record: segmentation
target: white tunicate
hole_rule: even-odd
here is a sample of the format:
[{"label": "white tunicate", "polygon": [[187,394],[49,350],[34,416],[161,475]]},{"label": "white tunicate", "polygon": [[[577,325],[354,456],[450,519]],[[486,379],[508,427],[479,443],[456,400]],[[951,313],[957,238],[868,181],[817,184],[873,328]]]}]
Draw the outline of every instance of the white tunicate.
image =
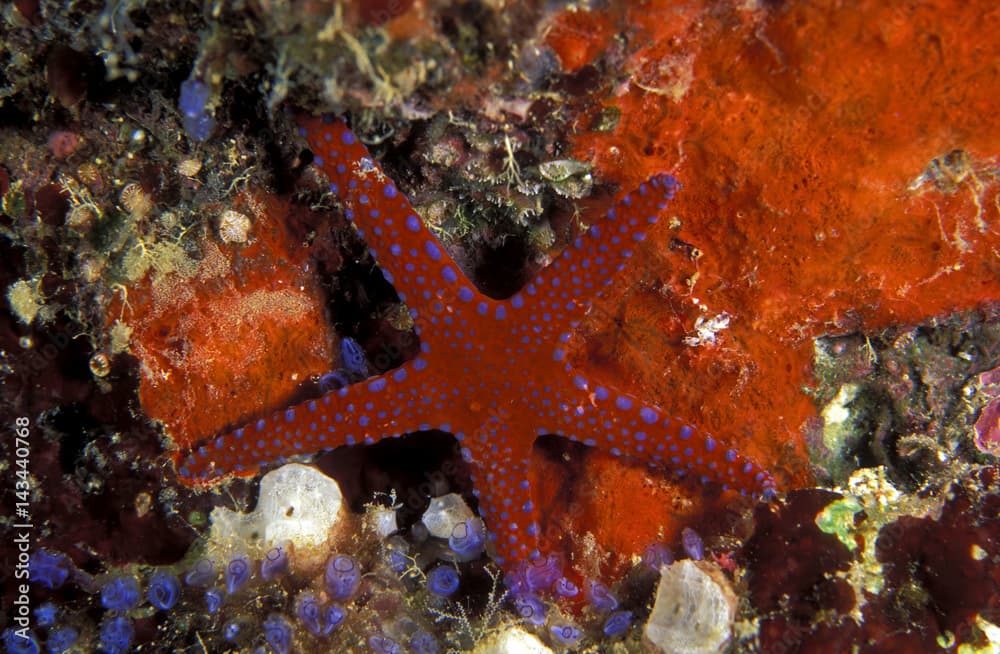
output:
[{"label": "white tunicate", "polygon": [[289,540],[298,548],[322,545],[329,537],[330,531],[339,518],[343,503],[342,493],[337,482],[313,467],[295,463],[284,465],[261,478],[260,497],[256,511],[260,515],[264,533],[265,546],[269,547],[284,540]]},{"label": "white tunicate", "polygon": [[473,650],[473,654],[553,654],[552,650],[548,647],[536,636],[527,632],[520,627],[511,627],[479,643]]},{"label": "white tunicate", "polygon": [[474,517],[473,513],[460,495],[453,493],[432,499],[427,509],[422,517],[422,521],[427,528],[430,534],[438,538],[447,539],[451,536],[456,525]]},{"label": "white tunicate", "polygon": [[653,609],[644,629],[645,638],[660,652],[675,654],[715,654],[724,650],[729,643],[736,609],[736,598],[731,586],[719,569],[711,564],[683,560],[661,568],[661,576]]},{"label": "white tunicate", "polygon": [[381,538],[385,538],[395,533],[398,529],[396,509],[392,507],[388,507],[377,505],[370,505],[368,509],[367,516],[368,523]]},{"label": "white tunicate", "polygon": [[246,548],[246,542],[255,542],[264,550],[284,541],[290,541],[297,552],[327,547],[335,526],[342,519],[343,497],[337,482],[313,467],[291,462],[268,473],[261,479],[258,505],[252,513],[239,513],[217,506],[212,512],[210,541],[227,550]]}]

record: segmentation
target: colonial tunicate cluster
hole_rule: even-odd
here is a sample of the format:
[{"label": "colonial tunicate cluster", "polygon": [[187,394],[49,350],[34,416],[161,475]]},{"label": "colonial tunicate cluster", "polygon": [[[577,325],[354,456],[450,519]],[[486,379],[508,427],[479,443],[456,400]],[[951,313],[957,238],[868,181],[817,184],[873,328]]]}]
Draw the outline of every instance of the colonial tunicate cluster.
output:
[{"label": "colonial tunicate cluster", "polygon": [[[364,521],[346,516],[338,483],[311,467],[293,462],[266,474],[261,481],[257,506],[248,513],[216,508],[206,538],[197,542],[185,560],[169,566],[140,566],[93,576],[83,572],[64,554],[40,548],[31,559],[31,582],[53,594],[70,587],[91,597],[97,620],[80,605],[47,601],[34,610],[39,631],[15,642],[10,632],[3,635],[8,651],[70,651],[79,645],[98,648],[109,654],[126,654],[141,645],[148,649],[182,649],[195,638],[211,651],[251,647],[277,654],[290,654],[297,649],[435,654],[451,649],[485,652],[542,652],[639,637],[633,626],[646,606],[596,578],[579,581],[562,556],[554,553],[523,561],[500,581],[499,572],[492,572],[495,591],[481,617],[472,618],[455,604],[491,566],[485,552],[486,528],[460,495],[451,494],[431,499],[419,522],[392,529],[374,528],[396,512],[392,506],[370,503]],[[661,597],[674,598],[673,612],[661,617],[667,599],[660,599],[644,631],[651,642],[680,642],[685,625],[669,622],[678,612],[698,622],[692,633],[705,639],[716,633],[704,622],[707,575],[678,565],[662,565]],[[662,544],[651,546],[638,569],[672,560],[671,550]],[[148,644],[149,628],[138,629],[141,620],[154,620],[158,640]],[[684,539],[688,556],[704,553],[689,544],[699,537],[692,530]]]}]

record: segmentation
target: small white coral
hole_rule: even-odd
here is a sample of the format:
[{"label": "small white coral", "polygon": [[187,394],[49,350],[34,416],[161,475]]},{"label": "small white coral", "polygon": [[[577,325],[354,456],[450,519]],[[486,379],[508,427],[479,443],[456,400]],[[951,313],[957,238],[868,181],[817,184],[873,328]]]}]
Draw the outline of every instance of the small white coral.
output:
[{"label": "small white coral", "polygon": [[648,642],[660,652],[675,654],[714,654],[724,651],[730,640],[737,604],[735,595],[728,581],[718,567],[709,563],[683,560],[661,568],[661,577],[653,610],[645,626],[644,634]]}]

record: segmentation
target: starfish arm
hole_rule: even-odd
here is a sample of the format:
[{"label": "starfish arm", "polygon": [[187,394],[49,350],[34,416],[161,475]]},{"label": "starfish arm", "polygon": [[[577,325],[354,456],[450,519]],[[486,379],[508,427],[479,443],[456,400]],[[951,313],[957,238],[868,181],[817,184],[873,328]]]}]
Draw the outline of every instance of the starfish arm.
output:
[{"label": "starfish arm", "polygon": [[[575,321],[589,309],[593,297],[614,280],[615,273],[623,270],[626,260],[633,255],[635,246],[645,239],[645,230],[657,222],[660,212],[665,209],[679,186],[671,175],[656,175],[625,196],[607,213],[605,219],[594,224],[568,247],[525,288],[528,304],[542,319],[537,324],[564,329],[566,325],[575,326]],[[555,333],[563,343],[568,339],[568,333]]]},{"label": "starfish arm", "polygon": [[410,307],[419,333],[424,340],[433,334],[441,317],[457,305],[471,303],[478,305],[480,311],[494,309],[494,303],[479,293],[437,239],[423,223],[408,200],[387,177],[367,149],[340,119],[299,117],[300,131],[315,154],[315,160],[330,180],[330,189],[343,203],[345,212],[369,247],[388,281],[394,285],[401,299]]},{"label": "starfish arm", "polygon": [[447,381],[439,378],[424,356],[419,356],[403,366],[357,384],[330,392],[320,398],[302,403],[207,442],[189,452],[180,454],[177,464],[179,478],[192,485],[211,485],[230,475],[253,476],[261,464],[362,442],[371,443],[383,438],[399,436],[408,432],[436,429],[452,432],[461,440],[467,431],[476,426],[455,423],[462,417],[451,410]]},{"label": "starfish arm", "polygon": [[553,414],[554,422],[538,428],[539,432],[563,434],[573,440],[608,451],[617,456],[627,456],[660,464],[680,475],[692,475],[701,483],[713,482],[745,494],[766,495],[774,484],[770,474],[739,454],[735,449],[724,447],[711,436],[703,433],[680,419],[672,419],[661,409],[615,389],[598,386],[591,389],[587,381],[578,375],[572,382],[578,393],[574,399],[564,389],[557,412]]},{"label": "starfish arm", "polygon": [[479,511],[487,525],[497,561],[502,564],[528,559],[538,554],[538,517],[532,500],[529,476],[530,461],[518,445],[523,439],[524,434],[512,434],[511,417],[497,414],[491,416],[476,432],[463,449],[463,454],[470,465],[472,479],[479,504]]}]

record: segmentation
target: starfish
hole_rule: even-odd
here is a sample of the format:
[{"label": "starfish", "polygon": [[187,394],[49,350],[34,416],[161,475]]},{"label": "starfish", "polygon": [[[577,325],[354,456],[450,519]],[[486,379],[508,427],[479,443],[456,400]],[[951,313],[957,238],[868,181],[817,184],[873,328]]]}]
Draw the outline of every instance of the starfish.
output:
[{"label": "starfish", "polygon": [[386,278],[409,308],[420,342],[420,355],[396,369],[298,405],[206,443],[178,459],[179,476],[192,485],[207,485],[232,475],[254,475],[260,464],[287,457],[436,428],[451,433],[459,441],[463,458],[470,464],[473,484],[499,560],[513,562],[539,556],[539,513],[533,504],[529,476],[530,452],[538,435],[558,434],[617,455],[634,457],[748,493],[768,493],[775,483],[768,472],[662,409],[615,388],[593,384],[570,365],[566,355],[578,323],[591,306],[592,298],[613,280],[679,187],[671,175],[654,176],[610,210],[605,220],[580,237],[518,293],[501,302],[480,294],[365,148],[340,119],[301,118],[299,127],[347,214],[366,241]]}]

